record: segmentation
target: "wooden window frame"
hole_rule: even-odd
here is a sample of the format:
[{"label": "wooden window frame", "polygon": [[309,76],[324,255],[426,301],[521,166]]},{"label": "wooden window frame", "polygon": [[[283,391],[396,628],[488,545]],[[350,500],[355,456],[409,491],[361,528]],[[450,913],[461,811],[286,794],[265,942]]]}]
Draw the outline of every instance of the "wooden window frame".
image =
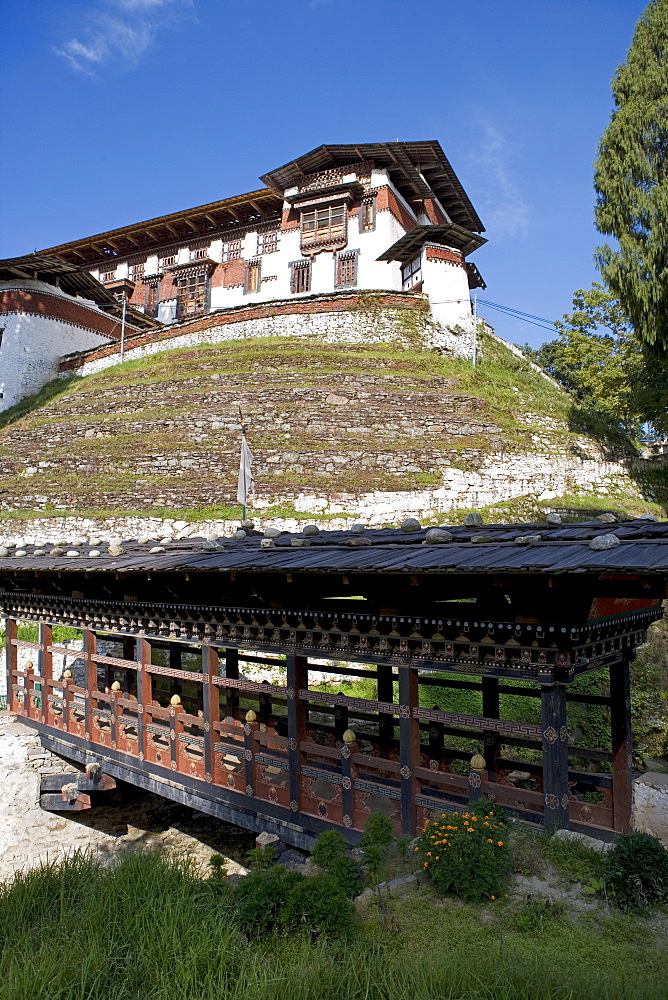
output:
[{"label": "wooden window frame", "polygon": [[[336,202],[320,205],[308,210],[300,210],[300,234],[302,247],[316,247],[321,245],[346,243],[347,237],[347,226],[348,214],[346,202]],[[333,223],[333,213],[341,211],[341,222]],[[318,224],[327,212],[327,225],[322,227]]]},{"label": "wooden window frame", "polygon": [[145,263],[139,263],[135,264],[130,264],[130,270],[129,279],[136,283],[140,282],[144,276]]},{"label": "wooden window frame", "polygon": [[155,318],[157,314],[160,301],[160,293],[159,280],[157,277],[153,280],[145,282],[144,310],[145,314]]},{"label": "wooden window frame", "polygon": [[[410,291],[422,284],[422,254],[420,253],[417,257],[403,265],[401,269],[402,283],[402,291]],[[420,277],[416,280],[412,280],[417,273]],[[408,269],[410,269],[406,278],[404,272]]]},{"label": "wooden window frame", "polygon": [[[376,231],[376,195],[361,198],[358,215],[359,229],[360,233]],[[366,209],[371,207],[371,222],[365,222]]]},{"label": "wooden window frame", "polygon": [[[234,260],[241,259],[242,255],[242,238],[231,240],[223,242],[222,261],[224,263]],[[229,248],[234,244],[234,250]]]},{"label": "wooden window frame", "polygon": [[[244,294],[255,294],[261,290],[261,257],[256,257],[246,263],[244,274]],[[257,273],[255,278],[252,282],[252,272]]]},{"label": "wooden window frame", "polygon": [[206,271],[192,271],[176,278],[177,293],[176,318],[180,318],[202,314],[208,310],[209,296],[209,277]]},{"label": "wooden window frame", "polygon": [[111,270],[100,271],[100,279],[101,283],[107,283],[116,280],[116,269]]},{"label": "wooden window frame", "polygon": [[277,230],[271,230],[263,233],[258,233],[258,240],[257,249],[258,255],[277,252],[279,248],[279,234]]},{"label": "wooden window frame", "polygon": [[304,294],[311,292],[312,270],[312,262],[310,258],[306,258],[290,262],[290,290],[291,294]]},{"label": "wooden window frame", "polygon": [[160,270],[164,270],[166,268],[174,266],[177,262],[178,254],[174,253],[166,256],[160,259],[159,264]]},{"label": "wooden window frame", "polygon": [[[352,288],[357,287],[358,273],[358,265],[359,249],[340,251],[334,255],[334,289]],[[347,278],[351,280],[342,280]]]}]

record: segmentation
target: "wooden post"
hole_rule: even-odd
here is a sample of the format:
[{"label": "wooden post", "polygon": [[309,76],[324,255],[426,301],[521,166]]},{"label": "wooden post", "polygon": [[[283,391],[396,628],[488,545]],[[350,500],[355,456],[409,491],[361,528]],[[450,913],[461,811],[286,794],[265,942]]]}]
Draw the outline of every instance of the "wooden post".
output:
[{"label": "wooden post", "polygon": [[255,734],[257,733],[259,726],[254,712],[248,712],[244,724],[244,745],[246,792],[248,796],[255,796]]},{"label": "wooden post", "polygon": [[546,830],[551,833],[561,828],[567,828],[569,820],[568,767],[568,742],[566,696],[565,686],[555,685],[541,687],[541,700],[544,806],[544,825]]},{"label": "wooden post", "polygon": [[[182,649],[179,644],[171,643],[169,650],[169,668],[175,670],[182,670]],[[171,678],[170,681],[172,687],[172,691],[180,696],[182,695],[183,687],[182,682],[178,679]]]},{"label": "wooden post", "polygon": [[[433,720],[429,724],[429,750],[430,766],[435,770],[439,769],[444,743],[444,728],[443,723]],[[439,711],[439,706],[434,704],[433,709]]]},{"label": "wooden post", "polygon": [[6,635],[5,639],[6,643],[6,649],[5,654],[6,658],[7,694],[7,706],[12,710],[18,712],[20,709],[17,698],[12,686],[15,678],[14,672],[18,669],[18,652],[14,642],[17,637],[17,624],[15,619],[6,617],[5,621]]},{"label": "wooden post", "polygon": [[[499,680],[495,677],[488,677],[482,676],[482,713],[485,718],[500,719]],[[501,741],[500,734],[486,729],[483,736],[484,744],[483,753],[485,758],[486,768],[491,780],[495,780],[496,762],[501,754]]]},{"label": "wooden post", "polygon": [[[393,668],[388,664],[377,664],[377,697],[380,702],[394,703],[392,672]],[[387,759],[391,742],[394,738],[394,717],[385,713],[379,713],[378,719],[379,733],[379,754]]]},{"label": "wooden post", "polygon": [[151,644],[141,635],[137,639],[135,651],[135,656],[138,663],[137,673],[138,729],[139,759],[143,762],[145,755],[145,722],[150,719],[148,707],[152,699],[152,685],[151,676],[148,668],[151,663]]},{"label": "wooden post", "polygon": [[308,688],[308,661],[306,657],[289,652],[286,657],[287,681],[288,748],[290,795],[290,808],[295,813],[300,812],[301,798],[301,742],[306,738],[306,708],[304,703],[299,697],[299,691]]},{"label": "wooden post", "polygon": [[[340,706],[336,706],[334,712],[334,725],[335,737],[338,743],[343,739],[343,734],[348,730],[349,715],[347,706],[342,705]],[[344,692],[339,691],[340,696],[344,694]]]},{"label": "wooden post", "polygon": [[610,686],[610,710],[612,746],[613,820],[614,829],[619,832],[629,832],[631,823],[632,795],[632,744],[631,721],[630,680],[630,654],[625,653],[621,662],[609,666]]},{"label": "wooden post", "polygon": [[418,689],[418,670],[410,667],[399,667],[399,698],[400,706],[399,723],[400,735],[401,795],[402,835],[413,835],[416,831],[416,807],[415,803],[416,785],[415,770],[420,762],[420,739],[419,720],[413,716],[413,709],[419,706]]},{"label": "wooden post", "polygon": [[[50,682],[52,679],[52,661],[53,655],[48,648],[52,643],[52,627],[44,623],[39,623],[39,641],[41,648],[38,653],[39,672],[42,678],[41,720],[43,724],[47,722],[48,696],[51,691]],[[87,721],[87,727],[89,733],[90,731],[89,726]]]},{"label": "wooden post", "polygon": [[97,688],[97,664],[93,658],[96,653],[96,634],[89,629],[83,629],[83,652],[86,663],[85,706],[85,739],[90,741],[92,729],[92,705],[93,693]]},{"label": "wooden post", "polygon": [[[232,679],[239,679],[239,657],[237,648],[227,648],[225,651],[225,676]],[[227,719],[228,725],[232,722],[238,712],[239,702],[239,697],[237,689],[231,689],[227,688],[227,702],[226,707]]]},{"label": "wooden post", "polygon": [[358,752],[358,744],[353,738],[351,742],[344,741],[341,750],[342,796],[343,823],[346,828],[350,828],[354,822],[355,803],[354,799],[355,793],[354,785],[357,769],[353,762],[353,755]]},{"label": "wooden post", "polygon": [[219,668],[219,661],[217,649],[208,644],[202,644],[203,703],[204,730],[205,778],[207,782],[211,783],[213,779],[214,753],[214,745],[216,737],[215,723],[219,722],[219,688],[213,683],[213,678],[218,676]]}]

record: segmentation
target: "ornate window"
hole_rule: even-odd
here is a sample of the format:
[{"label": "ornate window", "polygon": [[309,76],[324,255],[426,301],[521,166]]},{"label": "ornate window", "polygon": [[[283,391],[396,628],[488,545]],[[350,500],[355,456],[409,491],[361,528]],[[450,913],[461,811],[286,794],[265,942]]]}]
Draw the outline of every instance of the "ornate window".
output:
[{"label": "ornate window", "polygon": [[260,259],[255,259],[248,262],[246,266],[245,273],[244,289],[245,293],[250,293],[259,291],[260,287],[260,281],[261,263]]},{"label": "ornate window", "polygon": [[402,268],[402,289],[406,291],[410,290],[417,285],[422,283],[421,260],[421,256],[419,256],[412,261],[406,264]]},{"label": "ornate window", "polygon": [[290,289],[293,294],[309,292],[311,287],[311,261],[307,259],[295,261],[290,263],[291,274]]},{"label": "ornate window", "polygon": [[172,266],[176,264],[177,256],[176,254],[172,254],[164,257],[160,259],[160,268],[161,270]]},{"label": "ornate window", "polygon": [[242,248],[242,242],[240,239],[231,241],[223,245],[222,261],[225,262],[241,258]]},{"label": "ornate window", "polygon": [[376,199],[374,195],[363,199],[360,205],[359,212],[359,232],[365,232],[374,231],[376,224]]},{"label": "ornate window", "polygon": [[204,259],[208,258],[209,252],[209,247],[202,247],[190,251],[190,260]]},{"label": "ornate window", "polygon": [[347,216],[345,203],[338,203],[325,206],[301,213],[301,249],[312,247],[341,244],[345,245]]},{"label": "ornate window", "polygon": [[206,271],[189,271],[189,273],[180,275],[176,278],[177,290],[177,314],[179,318],[200,313],[206,310],[208,302],[208,277]]},{"label": "ornate window", "polygon": [[258,254],[263,254],[275,252],[278,250],[278,232],[274,230],[258,234]]},{"label": "ornate window", "polygon": [[100,273],[100,281],[103,283],[114,281],[116,277],[116,270],[115,269],[111,270],[105,270]]},{"label": "ornate window", "polygon": [[335,287],[340,288],[355,287],[357,283],[357,262],[359,250],[355,250],[338,253],[335,257]]},{"label": "ornate window", "polygon": [[138,263],[130,266],[130,280],[136,283],[142,280],[144,273],[145,263]]},{"label": "ornate window", "polygon": [[145,287],[145,297],[144,310],[145,314],[156,318],[159,301],[159,279],[156,277],[151,280],[147,281]]}]

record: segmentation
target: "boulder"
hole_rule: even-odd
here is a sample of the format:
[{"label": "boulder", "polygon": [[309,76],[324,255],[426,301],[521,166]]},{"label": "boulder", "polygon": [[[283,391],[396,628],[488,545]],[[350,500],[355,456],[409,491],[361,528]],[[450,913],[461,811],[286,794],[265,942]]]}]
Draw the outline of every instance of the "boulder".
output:
[{"label": "boulder", "polygon": [[440,544],[450,542],[453,536],[448,530],[436,527],[428,530],[426,534],[426,544]]},{"label": "boulder", "polygon": [[600,551],[614,548],[620,545],[620,540],[616,534],[612,533],[609,534],[599,535],[589,541],[589,548],[595,551]]},{"label": "boulder", "polygon": [[482,516],[479,512],[474,511],[466,515],[463,521],[463,526],[482,526],[484,522]]},{"label": "boulder", "polygon": [[413,533],[417,532],[421,530],[421,524],[417,519],[413,518],[407,518],[402,522],[401,526],[401,530],[406,533]]}]

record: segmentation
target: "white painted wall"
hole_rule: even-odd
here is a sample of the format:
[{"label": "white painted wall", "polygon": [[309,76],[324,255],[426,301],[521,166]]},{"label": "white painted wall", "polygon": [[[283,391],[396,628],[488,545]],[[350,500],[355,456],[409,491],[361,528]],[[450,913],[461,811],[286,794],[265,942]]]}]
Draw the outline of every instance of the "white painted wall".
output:
[{"label": "white painted wall", "polygon": [[[44,384],[58,375],[58,364],[63,354],[97,347],[109,342],[109,337],[45,315],[13,312],[0,314],[0,328],[4,327],[0,352],[0,411],[7,409],[27,396],[39,391]],[[0,291],[20,288],[25,290],[42,292],[87,306],[99,313],[95,306],[87,300],[75,298],[50,285],[37,281],[0,281]]]}]

